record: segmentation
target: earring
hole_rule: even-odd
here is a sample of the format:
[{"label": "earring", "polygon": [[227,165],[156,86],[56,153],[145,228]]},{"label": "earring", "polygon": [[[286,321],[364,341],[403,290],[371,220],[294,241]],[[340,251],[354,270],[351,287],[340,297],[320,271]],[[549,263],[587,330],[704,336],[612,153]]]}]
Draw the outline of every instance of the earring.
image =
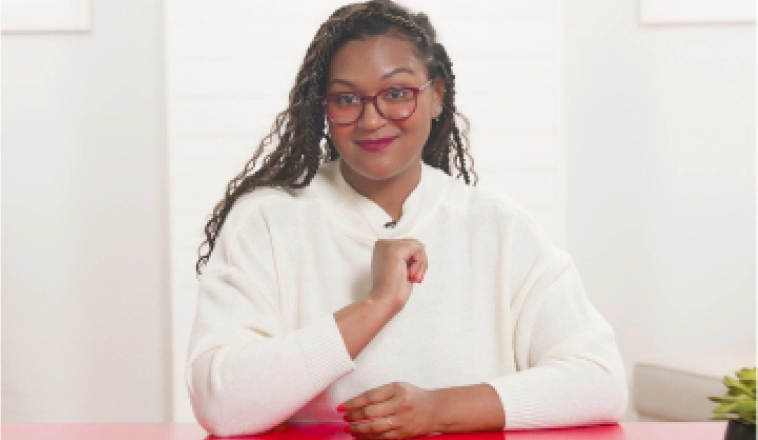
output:
[{"label": "earring", "polygon": [[433,119],[434,121],[438,121],[438,117],[439,118],[441,114],[443,109],[442,105],[441,105],[437,107],[436,111],[436,115]]}]

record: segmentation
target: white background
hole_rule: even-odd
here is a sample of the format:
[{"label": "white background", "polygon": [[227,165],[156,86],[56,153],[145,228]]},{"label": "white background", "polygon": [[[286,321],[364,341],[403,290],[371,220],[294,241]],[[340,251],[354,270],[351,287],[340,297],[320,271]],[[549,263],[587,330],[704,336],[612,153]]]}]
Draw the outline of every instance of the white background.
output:
[{"label": "white background", "polygon": [[[273,109],[241,105],[236,112],[223,109],[224,93],[242,102],[258,93],[247,63],[233,54],[248,52],[249,61],[277,41],[271,36],[262,46],[244,38],[172,40],[176,26],[199,29],[224,16],[225,5],[243,2],[184,1],[180,10],[156,1],[93,2],[92,32],[78,35],[2,35],[2,324],[2,421],[170,421],[184,389],[174,388],[172,349],[171,291],[190,290],[194,260],[173,260],[177,239],[196,235],[227,179],[240,168],[286,98],[295,69],[286,52],[266,77]],[[637,1],[572,0],[566,7],[557,2],[486,2],[492,20],[553,3],[557,15],[549,26],[532,16],[531,24],[494,29],[450,19],[462,14],[459,1],[440,20],[425,6],[451,53],[462,91],[466,75],[486,74],[482,63],[501,61],[506,69],[499,79],[505,101],[494,110],[476,106],[483,100],[474,88],[486,82],[469,81],[472,93],[458,104],[472,120],[474,157],[482,151],[481,179],[516,195],[575,258],[590,298],[613,325],[630,376],[633,362],[651,354],[694,350],[755,349],[755,24],[640,25]],[[281,40],[300,59],[314,32],[272,21],[267,32],[292,36]],[[504,33],[493,59],[486,59],[485,41],[452,39],[459,30],[472,31]],[[207,160],[182,162],[172,149],[181,133],[194,152],[218,151]],[[168,216],[185,193],[202,206],[184,222]],[[180,169],[200,177],[198,186],[168,189]],[[325,14],[309,8],[292,8],[293,23]],[[500,123],[507,134],[497,143],[484,133]],[[190,60],[203,50],[228,65]],[[542,59],[518,54],[519,47],[532,47]],[[223,15],[191,15],[193,6]],[[504,169],[484,167],[496,158]],[[548,129],[559,137],[544,141]],[[180,116],[195,124],[177,125]],[[188,75],[176,75],[181,65]]]}]

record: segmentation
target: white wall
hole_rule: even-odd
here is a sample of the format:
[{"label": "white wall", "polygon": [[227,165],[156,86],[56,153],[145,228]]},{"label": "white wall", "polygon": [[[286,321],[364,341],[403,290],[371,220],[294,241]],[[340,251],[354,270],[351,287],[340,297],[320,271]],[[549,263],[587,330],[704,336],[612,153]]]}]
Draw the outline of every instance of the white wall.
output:
[{"label": "white wall", "polygon": [[91,33],[2,35],[2,422],[65,421],[132,421],[155,422],[168,420],[170,410],[167,224],[162,3],[151,0],[94,1]]},{"label": "white wall", "polygon": [[[169,300],[167,164],[165,136],[164,41],[162,1],[105,2],[94,0],[93,30],[88,34],[2,35],[2,408],[2,421],[166,421],[171,419],[171,357]],[[568,247],[578,265],[591,299],[613,325],[630,375],[632,362],[651,353],[696,349],[755,348],[755,40],[754,25],[639,26],[636,0],[571,0],[552,31],[565,40],[565,76],[551,79],[549,61],[520,64],[521,70],[510,69],[509,85],[533,92],[543,86],[565,87],[567,130]],[[239,136],[197,139],[231,154],[217,171],[234,173],[267,124],[262,122]],[[529,148],[500,151],[515,168],[545,167],[543,154],[560,159],[562,141],[534,136]],[[234,74],[246,71],[208,63],[193,71],[209,89],[223,92]],[[223,123],[210,107],[188,106],[185,114],[211,125]],[[208,41],[192,50],[235,47]],[[191,31],[201,25],[187,14],[179,16]],[[464,107],[476,127],[493,123],[482,121]],[[502,5],[522,5],[525,16],[531,3],[525,0]],[[222,188],[205,188],[213,202]],[[185,0],[184,5],[203,6],[204,0]],[[527,109],[539,116],[539,99]],[[193,46],[173,48],[182,57]],[[462,76],[467,68],[454,57]],[[199,134],[188,124],[186,134]],[[213,20],[213,14],[193,18]]]},{"label": "white wall", "polygon": [[568,247],[576,261],[591,300],[612,323],[631,379],[632,364],[643,357],[663,352],[755,349],[755,172],[756,124],[755,91],[755,24],[716,24],[643,26],[638,23],[637,0],[572,0],[566,10],[567,183]]}]

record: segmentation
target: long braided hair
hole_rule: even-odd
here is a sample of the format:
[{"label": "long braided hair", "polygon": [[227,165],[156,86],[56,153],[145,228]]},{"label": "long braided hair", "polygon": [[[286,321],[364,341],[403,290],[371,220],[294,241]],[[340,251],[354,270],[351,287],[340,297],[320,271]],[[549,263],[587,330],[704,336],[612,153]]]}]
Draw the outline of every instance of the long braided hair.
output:
[{"label": "long braided hair", "polygon": [[[436,33],[425,13],[414,14],[391,0],[371,0],[366,2],[347,5],[338,9],[321,25],[308,49],[289,96],[289,107],[277,115],[270,131],[261,141],[257,150],[238,175],[229,182],[224,198],[217,203],[204,229],[206,240],[200,245],[196,271],[199,277],[203,265],[207,264],[219,233],[234,203],[238,198],[260,186],[302,188],[309,185],[321,164],[335,160],[339,155],[330,138],[324,133],[325,115],[318,98],[326,93],[326,82],[332,56],[345,42],[381,35],[389,35],[411,41],[420,59],[425,61],[430,79],[443,78],[445,90],[442,113],[432,123],[430,134],[423,148],[422,161],[451,175],[454,167],[457,171],[456,178],[463,177],[466,184],[476,185],[478,177],[473,168],[473,159],[468,150],[468,119],[455,109],[455,85],[451,62],[444,47],[436,41]],[[265,156],[259,169],[254,172],[257,160],[276,137],[277,148]],[[456,117],[462,122],[463,131],[458,128]],[[207,252],[201,253],[206,244]]]}]

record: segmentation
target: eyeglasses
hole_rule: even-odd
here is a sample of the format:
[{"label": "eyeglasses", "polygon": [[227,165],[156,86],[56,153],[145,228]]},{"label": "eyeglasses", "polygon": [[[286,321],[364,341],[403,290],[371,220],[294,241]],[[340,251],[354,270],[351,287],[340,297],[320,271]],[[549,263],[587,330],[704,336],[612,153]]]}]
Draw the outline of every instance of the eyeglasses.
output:
[{"label": "eyeglasses", "polygon": [[364,112],[366,102],[372,102],[378,113],[385,119],[393,121],[399,121],[407,119],[414,113],[417,106],[417,95],[431,84],[433,80],[429,81],[417,88],[397,86],[386,89],[373,96],[366,96],[355,93],[339,93],[329,94],[321,98],[325,113],[329,121],[338,125],[347,125],[352,124],[359,120]]}]

